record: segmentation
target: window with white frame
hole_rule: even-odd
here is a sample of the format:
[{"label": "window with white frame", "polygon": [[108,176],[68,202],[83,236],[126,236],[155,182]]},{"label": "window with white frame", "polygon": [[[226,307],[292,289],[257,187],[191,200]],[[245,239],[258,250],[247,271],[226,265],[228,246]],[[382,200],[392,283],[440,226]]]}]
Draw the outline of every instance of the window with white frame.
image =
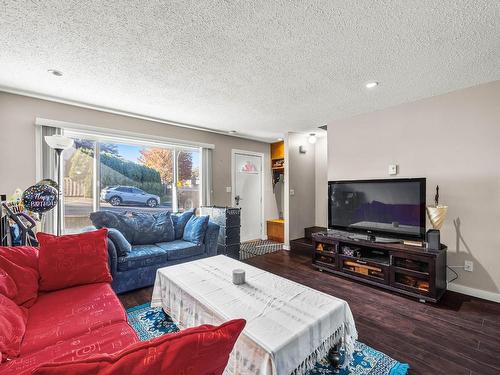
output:
[{"label": "window with white frame", "polygon": [[202,193],[201,183],[202,179],[202,148],[157,142],[139,141],[70,130],[64,130],[64,135],[74,139],[73,147],[63,152],[64,233],[79,232],[83,227],[91,225],[89,214],[97,210],[155,212],[169,210],[174,212],[181,211],[200,206]]}]

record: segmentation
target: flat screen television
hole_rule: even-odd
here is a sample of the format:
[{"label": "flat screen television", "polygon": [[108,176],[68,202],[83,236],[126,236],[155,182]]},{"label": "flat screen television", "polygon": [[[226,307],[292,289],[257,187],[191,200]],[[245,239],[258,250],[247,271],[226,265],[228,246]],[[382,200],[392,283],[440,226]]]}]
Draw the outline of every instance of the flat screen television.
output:
[{"label": "flat screen television", "polygon": [[328,198],[328,224],[330,229],[334,229],[375,236],[403,239],[423,240],[425,236],[425,214],[426,178],[406,178],[399,179],[360,180],[346,181],[329,181]]}]

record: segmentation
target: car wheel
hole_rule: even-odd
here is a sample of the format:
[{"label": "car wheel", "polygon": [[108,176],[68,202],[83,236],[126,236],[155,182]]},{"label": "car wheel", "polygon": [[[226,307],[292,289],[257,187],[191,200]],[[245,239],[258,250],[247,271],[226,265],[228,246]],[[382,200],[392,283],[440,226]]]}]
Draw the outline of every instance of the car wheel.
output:
[{"label": "car wheel", "polygon": [[156,207],[157,205],[158,207],[158,203],[156,199],[152,198],[151,198],[147,201],[147,205],[152,208]]},{"label": "car wheel", "polygon": [[112,197],[109,201],[109,203],[113,206],[118,206],[122,203],[122,199],[120,197],[116,196]]}]

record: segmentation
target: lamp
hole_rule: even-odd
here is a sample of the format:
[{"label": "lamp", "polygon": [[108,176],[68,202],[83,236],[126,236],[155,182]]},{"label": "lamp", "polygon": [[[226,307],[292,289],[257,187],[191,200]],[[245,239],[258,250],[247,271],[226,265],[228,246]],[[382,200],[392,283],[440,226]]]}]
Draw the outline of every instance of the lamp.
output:
[{"label": "lamp", "polygon": [[45,136],[44,139],[48,146],[55,150],[56,154],[56,168],[57,172],[58,194],[59,204],[57,208],[57,236],[61,235],[62,223],[63,208],[61,202],[62,191],[61,182],[61,155],[62,151],[69,148],[73,145],[73,139],[68,138],[61,135],[53,135],[51,136]]},{"label": "lamp", "polygon": [[310,135],[309,133],[308,142],[311,144],[315,144],[317,140],[316,135],[315,133],[311,133]]}]

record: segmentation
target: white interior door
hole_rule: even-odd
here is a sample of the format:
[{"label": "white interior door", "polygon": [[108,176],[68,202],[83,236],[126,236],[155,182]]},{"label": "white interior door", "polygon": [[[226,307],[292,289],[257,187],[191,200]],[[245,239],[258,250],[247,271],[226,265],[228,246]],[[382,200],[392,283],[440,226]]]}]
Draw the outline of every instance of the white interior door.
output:
[{"label": "white interior door", "polygon": [[233,206],[241,208],[241,242],[262,238],[262,187],[263,177],[262,175],[263,155],[233,150],[233,183],[232,192]]}]

